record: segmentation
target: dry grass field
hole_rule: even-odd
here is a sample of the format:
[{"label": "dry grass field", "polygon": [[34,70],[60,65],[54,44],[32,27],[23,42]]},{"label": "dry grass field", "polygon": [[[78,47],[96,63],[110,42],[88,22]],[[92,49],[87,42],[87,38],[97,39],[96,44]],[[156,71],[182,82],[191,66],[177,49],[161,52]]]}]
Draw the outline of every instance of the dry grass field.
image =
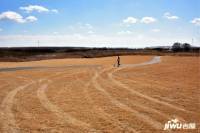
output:
[{"label": "dry grass field", "polygon": [[[85,59],[59,59],[17,63],[1,62],[0,65],[0,133],[27,133],[31,132],[35,133],[39,132],[46,133],[66,133],[71,132],[75,133],[90,132],[108,132],[112,133],[125,132],[158,133],[167,132],[192,132],[196,133],[200,132],[199,128],[200,124],[200,57],[192,57],[164,56],[160,57],[148,56],[121,56],[122,66],[117,68],[112,65],[116,62],[116,57],[97,58]],[[182,130],[164,131],[164,126],[167,121],[175,118],[185,123],[196,122],[196,130]]]}]

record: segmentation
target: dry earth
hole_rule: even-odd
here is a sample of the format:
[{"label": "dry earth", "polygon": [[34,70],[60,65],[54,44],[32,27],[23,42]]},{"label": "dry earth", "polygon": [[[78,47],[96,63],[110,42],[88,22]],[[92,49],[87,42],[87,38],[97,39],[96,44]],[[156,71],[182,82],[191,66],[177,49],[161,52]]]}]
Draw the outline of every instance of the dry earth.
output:
[{"label": "dry earth", "polygon": [[[200,120],[200,83],[200,57],[174,57],[166,56],[162,57],[144,56],[123,56],[121,59],[123,64],[120,68],[112,67],[117,57],[110,57],[94,59],[66,59],[50,60],[16,63],[0,62],[0,132],[5,133],[13,133],[42,132],[46,133],[75,132],[111,132],[115,133],[122,132],[160,133],[165,132],[192,132],[196,133],[200,132],[199,128]],[[175,118],[185,123],[196,122],[196,130],[179,130],[163,131],[165,122]]]}]

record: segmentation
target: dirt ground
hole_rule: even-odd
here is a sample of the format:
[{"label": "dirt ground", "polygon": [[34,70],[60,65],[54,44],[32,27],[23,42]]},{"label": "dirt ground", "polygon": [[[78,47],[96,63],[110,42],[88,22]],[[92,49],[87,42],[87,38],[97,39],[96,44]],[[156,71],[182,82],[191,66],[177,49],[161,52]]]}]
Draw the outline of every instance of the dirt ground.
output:
[{"label": "dirt ground", "polygon": [[[48,60],[16,63],[0,62],[0,133],[13,133],[17,132],[22,133],[32,132],[35,133],[39,132],[46,133],[66,133],[70,132],[74,133],[91,132],[119,133],[124,132],[159,133],[166,132],[189,132],[196,133],[200,132],[200,57],[161,56],[157,62],[150,62],[156,57],[150,56],[123,56],[121,59],[122,66],[118,68],[113,66],[116,61],[116,57],[111,57],[92,59],[64,59]],[[166,122],[173,119],[176,119],[183,123],[196,123],[196,129],[184,130],[171,130],[163,131]]]}]

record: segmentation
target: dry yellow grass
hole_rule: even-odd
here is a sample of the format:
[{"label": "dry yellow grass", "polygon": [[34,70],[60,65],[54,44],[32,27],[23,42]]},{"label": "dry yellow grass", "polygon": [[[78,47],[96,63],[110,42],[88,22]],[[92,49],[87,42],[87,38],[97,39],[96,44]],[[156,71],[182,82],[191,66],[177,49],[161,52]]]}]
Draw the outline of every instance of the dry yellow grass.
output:
[{"label": "dry yellow grass", "polygon": [[[200,119],[199,109],[200,111],[199,89],[200,70],[199,57],[177,57],[163,56],[160,63],[143,65],[135,67],[130,66],[118,68],[112,67],[117,57],[110,57],[94,59],[71,59],[49,60],[31,62],[11,63],[0,63],[0,68],[27,67],[36,67],[40,66],[45,68],[39,68],[26,70],[12,71],[0,71],[0,132],[54,132],[135,132],[158,133],[163,132],[164,124],[169,120],[176,118],[183,122],[195,122],[199,128]],[[154,56],[122,56],[122,64],[139,64],[151,60]],[[190,130],[190,132],[199,132],[197,130]],[[179,132],[188,132],[188,130],[182,130]]]}]

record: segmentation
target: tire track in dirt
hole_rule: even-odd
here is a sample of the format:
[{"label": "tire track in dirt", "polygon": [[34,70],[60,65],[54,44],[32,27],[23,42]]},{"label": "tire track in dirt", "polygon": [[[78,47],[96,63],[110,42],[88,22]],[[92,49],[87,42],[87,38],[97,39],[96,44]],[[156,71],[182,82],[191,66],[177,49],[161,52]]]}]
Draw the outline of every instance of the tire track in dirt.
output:
[{"label": "tire track in dirt", "polygon": [[[172,87],[167,87],[163,85],[165,84],[158,83],[158,81],[147,79],[141,79],[141,76],[139,79],[137,76],[137,81],[135,80],[127,79],[124,77],[125,78],[121,77],[118,77],[114,75],[113,76],[112,74],[113,78],[117,78],[116,77],[120,79],[121,80],[127,81],[134,84],[139,84],[141,86],[146,87],[150,87],[148,86],[153,84],[154,88],[155,90],[155,88],[158,89],[158,88],[168,90],[166,89],[172,88]],[[180,96],[184,98],[188,98],[187,96],[183,95],[180,94]],[[173,102],[173,99],[171,99],[169,100],[169,99],[165,102],[169,101],[170,104],[171,104],[170,102]],[[174,82],[174,86],[173,87],[176,86],[177,85],[181,83],[177,83],[175,84]],[[173,81],[175,82],[176,82],[177,81]],[[167,82],[166,84],[168,84]],[[193,113],[195,113],[194,111]]]},{"label": "tire track in dirt", "polygon": [[37,92],[38,97],[42,105],[48,110],[54,113],[58,117],[60,121],[64,123],[66,122],[73,125],[77,126],[90,131],[95,131],[95,129],[92,129],[90,124],[83,122],[79,120],[74,117],[73,117],[65,112],[57,106],[51,103],[47,97],[45,91],[47,90],[48,84],[45,84],[41,86],[40,87]]},{"label": "tire track in dirt", "polygon": [[[101,91],[104,95],[108,97],[111,102],[116,106],[122,109],[132,113],[132,114],[140,119],[151,126],[152,127],[156,129],[160,129],[162,128],[162,124],[161,123],[157,121],[152,119],[152,118],[137,111],[122,103],[110,95],[110,93],[109,93],[103,88],[101,86],[97,81],[97,78],[100,77],[101,73],[102,73],[106,70],[103,70],[103,71],[99,73],[95,73],[95,77],[93,78],[92,82],[97,90]],[[110,70],[113,68],[108,68],[108,70]]]},{"label": "tire track in dirt", "polygon": [[1,109],[1,120],[3,124],[3,132],[16,133],[18,132],[17,129],[18,128],[15,121],[14,115],[12,111],[12,109],[15,97],[18,92],[23,90],[35,82],[30,82],[32,83],[28,83],[24,85],[20,86],[9,92],[5,98],[3,100],[0,107]]},{"label": "tire track in dirt", "polygon": [[[155,113],[165,118],[170,118],[170,116],[163,113],[155,109],[151,108],[147,106],[142,105],[134,102],[131,102],[131,105],[138,107],[142,109],[147,110],[150,112]],[[108,85],[110,82],[106,80],[104,80],[104,79],[100,77],[100,78],[102,81],[102,82],[106,83],[107,81]],[[109,85],[109,87],[113,86],[112,87],[112,88],[115,86],[112,85]]]},{"label": "tire track in dirt", "polygon": [[126,131],[135,133],[139,133],[139,132],[130,127],[127,127],[127,125],[114,118],[103,110],[101,107],[96,105],[90,95],[88,91],[88,88],[91,83],[91,81],[96,77],[92,76],[94,77],[86,84],[84,84],[81,80],[77,79],[83,86],[85,86],[83,90],[84,94],[85,94],[85,98],[86,98],[90,105],[92,105],[92,110],[93,108],[94,112],[98,114],[98,116],[99,116],[106,121],[110,123],[114,126],[121,131]]},{"label": "tire track in dirt", "polygon": [[[81,128],[89,131],[90,132],[99,132],[96,129],[92,128],[92,126],[88,123],[86,123],[76,118],[65,112],[56,105],[51,102],[46,95],[46,92],[48,88],[48,86],[52,81],[48,79],[45,79],[41,80],[41,82],[46,81],[49,83],[46,83],[39,87],[37,91],[37,95],[40,101],[40,102],[44,108],[45,107],[48,110],[54,113],[58,118],[62,124],[65,123],[67,123],[73,125],[77,127],[81,127]],[[59,75],[53,75],[56,77]],[[61,78],[63,77],[58,77]],[[80,71],[79,73],[81,73]],[[75,74],[77,74],[76,72]],[[72,75],[74,75],[73,73]]]},{"label": "tire track in dirt", "polygon": [[[3,132],[7,133],[7,132],[11,133],[15,133],[19,132],[19,128],[16,123],[15,117],[12,111],[12,108],[15,101],[15,97],[19,92],[24,90],[25,89],[29,86],[37,82],[32,80],[33,79],[28,79],[25,77],[21,76],[17,76],[18,79],[22,79],[23,81],[30,82],[26,84],[18,87],[9,92],[8,93],[3,100],[0,107],[0,119],[2,123],[2,128]],[[42,80],[44,79],[40,79],[38,80]]]},{"label": "tire track in dirt", "polygon": [[[158,89],[163,88],[161,89],[165,89],[169,88],[164,86],[158,85],[154,82],[153,83],[153,79],[151,83],[143,83],[147,80],[138,80],[138,78],[136,82],[136,80],[127,79],[123,78],[120,77],[120,78],[114,75],[113,74],[113,78],[119,79],[119,80],[123,82],[124,80],[125,83],[129,83],[133,85],[139,85],[141,86],[136,88],[139,89],[141,88],[139,87],[147,87],[147,88],[153,84],[154,88],[154,89]],[[166,98],[168,97],[157,96],[159,94],[156,94],[156,97],[157,97],[163,101],[168,102],[171,104],[171,102],[175,101],[172,99]],[[183,96],[183,97],[187,98],[184,96]]]},{"label": "tire track in dirt", "polygon": [[[152,102],[160,104],[174,109],[188,113],[194,113],[192,112],[180,107],[178,107],[167,102],[161,101],[155,98],[151,97],[147,95],[145,95],[139,92],[129,88],[129,87],[119,81],[114,79],[113,77],[113,73],[114,73],[127,67],[122,67],[117,69],[116,69],[113,71],[112,71],[109,73],[108,74],[109,79],[114,83],[119,86],[127,90],[131,93],[135,95],[139,96],[148,100]],[[156,61],[159,58],[154,57],[151,61],[144,63],[133,65],[130,67],[134,67],[148,65],[158,63],[160,62]],[[154,61],[152,60],[157,59]]]},{"label": "tire track in dirt", "polygon": [[[16,133],[20,132],[21,128],[20,130],[19,127],[17,125],[16,121],[14,117],[15,117],[12,111],[12,107],[13,107],[15,101],[15,97],[17,94],[25,89],[27,89],[27,87],[32,85],[38,82],[38,81],[42,81],[45,79],[41,79],[35,80],[29,79],[23,76],[17,76],[16,78],[20,79],[26,82],[30,82],[26,84],[18,87],[15,89],[9,92],[5,98],[4,98],[0,107],[0,120],[3,121],[2,128],[3,132],[8,133],[6,132],[11,133]],[[62,72],[59,72],[55,74],[59,74]],[[29,115],[31,116],[30,112]],[[20,112],[23,113],[25,112]],[[14,77],[13,75],[12,77]]]}]

